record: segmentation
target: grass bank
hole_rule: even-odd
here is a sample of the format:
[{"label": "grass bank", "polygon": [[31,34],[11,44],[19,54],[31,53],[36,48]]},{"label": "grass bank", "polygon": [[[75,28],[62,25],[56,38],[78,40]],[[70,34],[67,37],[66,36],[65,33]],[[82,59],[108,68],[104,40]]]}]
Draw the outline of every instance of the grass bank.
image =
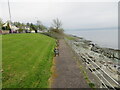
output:
[{"label": "grass bank", "polygon": [[55,39],[49,37],[44,35],[38,34],[10,34],[8,35],[3,35],[2,38],[2,46],[3,44],[2,51],[2,56],[3,78],[3,88],[48,88],[49,86],[48,80],[51,74],[50,69],[52,65],[52,60],[54,52],[53,51],[55,44]]}]

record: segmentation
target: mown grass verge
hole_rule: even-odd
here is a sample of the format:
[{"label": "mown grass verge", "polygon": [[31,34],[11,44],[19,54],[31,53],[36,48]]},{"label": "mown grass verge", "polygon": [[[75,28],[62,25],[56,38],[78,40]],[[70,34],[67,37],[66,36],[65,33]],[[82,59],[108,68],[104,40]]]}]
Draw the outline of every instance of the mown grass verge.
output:
[{"label": "mown grass verge", "polygon": [[66,38],[69,40],[75,40],[76,38],[72,36],[66,35]]},{"label": "mown grass verge", "polygon": [[[79,67],[84,76],[84,77],[90,88],[94,88],[95,90],[95,84],[92,82],[90,80],[86,72],[83,68],[82,65],[79,64]],[[79,62],[78,61],[78,63],[79,63]]]},{"label": "mown grass verge", "polygon": [[55,39],[49,37],[44,35],[38,34],[10,34],[8,35],[3,35],[2,38],[2,46],[3,44],[2,51],[2,65],[3,69],[2,80],[3,88],[48,88],[49,86],[48,80],[51,75],[51,71],[50,70],[52,65],[52,61],[54,53],[53,50],[55,46]]}]

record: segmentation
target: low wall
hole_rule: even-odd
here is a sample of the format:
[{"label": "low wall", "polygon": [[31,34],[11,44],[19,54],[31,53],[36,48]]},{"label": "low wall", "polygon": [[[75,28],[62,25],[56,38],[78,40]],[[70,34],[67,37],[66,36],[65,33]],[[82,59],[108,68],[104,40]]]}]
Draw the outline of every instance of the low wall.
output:
[{"label": "low wall", "polygon": [[8,34],[9,32],[9,30],[1,30],[2,33],[0,34]]}]

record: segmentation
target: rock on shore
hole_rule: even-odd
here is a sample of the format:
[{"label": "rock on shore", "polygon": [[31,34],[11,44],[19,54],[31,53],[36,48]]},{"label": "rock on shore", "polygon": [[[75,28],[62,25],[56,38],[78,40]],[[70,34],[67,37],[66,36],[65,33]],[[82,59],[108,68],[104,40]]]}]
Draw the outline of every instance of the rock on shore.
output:
[{"label": "rock on shore", "polygon": [[[92,41],[86,40],[84,38],[73,36],[76,37],[75,41],[77,42],[81,42],[84,48],[85,47],[91,49],[91,51],[95,51],[94,52],[102,54],[108,57],[109,58],[116,59],[120,60],[120,50],[109,48],[105,48],[101,47],[96,44],[92,43]],[[77,43],[75,44],[79,46]]]},{"label": "rock on shore", "polygon": [[[108,78],[108,75],[110,76],[110,77],[114,79],[118,82],[119,82],[118,76],[119,78],[120,74],[120,55],[119,57],[120,53],[120,50],[113,49],[109,48],[100,47],[100,46],[94,43],[93,42],[80,37],[73,36],[69,36],[71,37],[65,38],[65,39],[68,44],[73,50],[73,52],[74,50],[76,54],[77,53],[80,59],[84,63],[87,65],[87,68],[97,73],[98,75],[98,71],[100,73],[104,73],[100,70],[102,69],[103,70],[109,75],[104,74],[106,75],[105,77],[109,82],[113,82],[111,83],[114,87],[118,87],[118,86],[115,82],[111,81],[112,80]],[[105,84],[108,84],[106,85],[110,86],[109,84],[105,82]],[[92,63],[95,62],[96,64]],[[97,63],[98,66],[96,66]],[[100,68],[97,67],[99,66]]]},{"label": "rock on shore", "polygon": [[111,69],[111,67],[116,68],[115,72],[119,74],[120,74],[120,50],[113,49],[109,48],[105,48],[101,47],[98,45],[89,40],[87,40],[83,38],[75,36],[71,36],[69,37],[74,37],[74,39],[70,40],[71,39],[67,39],[67,41],[69,44],[73,49],[76,53],[81,54],[81,56],[86,56],[85,59],[86,60],[90,59],[86,57],[90,57],[94,58],[94,60],[102,64],[103,61],[105,63],[102,65],[106,66],[106,63],[108,67],[109,65]]}]

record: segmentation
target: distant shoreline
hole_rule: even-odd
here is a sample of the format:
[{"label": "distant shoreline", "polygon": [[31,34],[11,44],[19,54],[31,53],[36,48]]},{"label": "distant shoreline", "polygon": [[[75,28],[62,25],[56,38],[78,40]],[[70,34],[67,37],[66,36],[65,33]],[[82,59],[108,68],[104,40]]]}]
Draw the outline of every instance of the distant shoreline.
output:
[{"label": "distant shoreline", "polygon": [[[120,59],[119,55],[120,51],[119,49],[108,48],[106,47],[102,47],[97,44],[93,43],[91,40],[87,40],[81,37],[80,37],[73,35],[68,35],[69,38],[66,38],[70,41],[71,45],[75,45],[75,46],[83,49],[84,48],[89,50],[103,55],[108,57],[109,58],[120,60]],[[78,51],[79,53],[79,50]]]},{"label": "distant shoreline", "polygon": [[82,39],[81,38],[89,42],[92,42],[90,43],[100,47],[101,48],[105,48],[115,50],[120,50],[120,49],[111,48],[107,47],[100,46],[100,45],[96,43],[91,40],[88,40],[83,37],[81,37],[76,35],[68,34],[67,35],[74,37],[78,39]]},{"label": "distant shoreline", "polygon": [[97,44],[102,47],[105,48],[119,49],[118,46],[118,31],[116,30],[84,30],[86,31],[82,30],[83,31],[79,30],[72,30],[68,31],[70,30],[65,30],[65,33],[71,35],[84,38],[84,39],[89,40],[96,44]]}]

